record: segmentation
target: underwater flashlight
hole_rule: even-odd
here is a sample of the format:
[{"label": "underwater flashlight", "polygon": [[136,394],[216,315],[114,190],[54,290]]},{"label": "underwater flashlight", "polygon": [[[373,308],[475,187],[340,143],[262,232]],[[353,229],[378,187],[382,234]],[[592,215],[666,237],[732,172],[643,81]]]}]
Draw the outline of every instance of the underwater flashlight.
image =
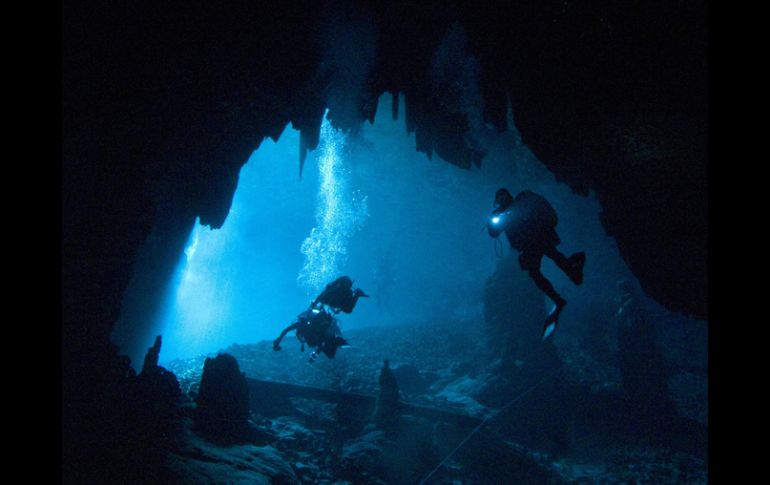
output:
[{"label": "underwater flashlight", "polygon": [[500,216],[496,216],[492,218],[492,222],[493,224],[497,224],[500,220]]}]

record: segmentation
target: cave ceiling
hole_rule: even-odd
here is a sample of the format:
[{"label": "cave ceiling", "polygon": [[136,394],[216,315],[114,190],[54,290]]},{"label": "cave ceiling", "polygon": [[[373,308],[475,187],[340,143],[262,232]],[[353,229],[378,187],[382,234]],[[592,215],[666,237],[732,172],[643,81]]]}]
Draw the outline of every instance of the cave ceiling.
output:
[{"label": "cave ceiling", "polygon": [[[389,113],[375,113],[378,97],[389,92],[404,98],[407,129],[415,134],[415,149],[468,169],[483,164],[484,151],[467,136],[472,119],[452,102],[452,85],[437,83],[432,74],[438,48],[452,29],[463,31],[466,48],[475,61],[484,126],[503,131],[509,105],[523,141],[556,178],[583,196],[593,192],[602,205],[601,222],[648,295],[671,310],[707,319],[707,43],[705,2],[637,1],[355,1],[314,2],[283,0],[252,2],[65,2],[63,14],[63,260],[65,338],[77,344],[105,337],[116,318],[138,249],[148,235],[159,210],[175,210],[181,222],[200,217],[201,223],[220,228],[228,212],[241,166],[266,137],[277,139],[288,124],[301,132],[298,172],[307,151],[317,147],[321,121],[327,107],[333,124],[347,130]],[[332,41],[352,32],[374,43],[364,53],[365,75],[357,78],[344,71],[344,54]],[[346,89],[353,78],[357,89]]]}]

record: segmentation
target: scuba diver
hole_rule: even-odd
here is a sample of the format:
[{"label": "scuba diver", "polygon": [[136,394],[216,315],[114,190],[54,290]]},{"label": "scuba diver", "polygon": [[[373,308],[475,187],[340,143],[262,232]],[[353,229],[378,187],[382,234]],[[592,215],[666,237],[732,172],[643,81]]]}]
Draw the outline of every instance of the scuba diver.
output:
[{"label": "scuba diver", "polygon": [[547,256],[577,285],[581,285],[583,278],[583,269],[586,256],[584,251],[575,253],[568,258],[555,248],[561,241],[555,230],[558,220],[555,210],[545,198],[529,190],[523,190],[514,198],[507,189],[501,188],[495,194],[494,207],[486,226],[490,236],[496,238],[504,231],[511,247],[519,251],[519,262],[521,269],[528,272],[538,288],[546,294],[555,304],[545,321],[542,337],[544,341],[555,329],[560,314],[567,301],[557,293],[550,282],[544,277],[540,270],[542,257]]},{"label": "scuba diver", "polygon": [[311,303],[311,308],[325,305],[331,308],[334,314],[340,311],[347,313],[351,313],[360,297],[370,297],[359,288],[352,290],[353,280],[347,276],[342,275],[326,286],[319,296]]},{"label": "scuba diver", "polygon": [[352,280],[346,276],[342,276],[327,285],[322,293],[313,301],[308,309],[298,315],[297,320],[283,330],[279,336],[273,343],[273,351],[281,351],[280,343],[288,332],[295,330],[297,337],[302,344],[300,351],[304,351],[305,344],[315,349],[311,354],[308,362],[314,362],[321,351],[329,358],[334,358],[338,349],[348,343],[342,336],[341,331],[334,316],[340,311],[351,313],[360,297],[369,297],[359,288],[352,290]]},{"label": "scuba diver", "polygon": [[311,354],[308,362],[314,362],[321,351],[329,358],[334,358],[338,349],[342,346],[347,345],[347,341],[342,336],[336,320],[325,308],[310,308],[298,315],[297,320],[282,331],[278,338],[273,343],[273,351],[281,351],[280,342],[289,331],[296,330],[297,339],[303,344],[300,350],[304,351],[305,344],[315,349]]}]

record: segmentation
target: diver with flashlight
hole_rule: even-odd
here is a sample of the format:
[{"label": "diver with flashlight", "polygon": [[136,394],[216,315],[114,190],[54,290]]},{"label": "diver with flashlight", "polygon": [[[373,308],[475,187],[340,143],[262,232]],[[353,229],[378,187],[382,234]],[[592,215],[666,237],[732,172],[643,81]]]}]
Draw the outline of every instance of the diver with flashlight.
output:
[{"label": "diver with flashlight", "polygon": [[540,270],[542,257],[547,256],[577,285],[581,285],[583,278],[583,269],[586,257],[585,252],[581,251],[567,257],[555,248],[561,241],[555,230],[558,220],[555,210],[545,198],[529,190],[522,191],[514,198],[506,188],[500,188],[495,195],[494,208],[486,225],[489,235],[495,239],[504,231],[510,245],[519,252],[519,262],[521,269],[528,272],[538,288],[546,294],[555,304],[545,320],[542,337],[545,341],[555,330],[561,312],[567,301],[557,293],[552,285],[543,275]]}]

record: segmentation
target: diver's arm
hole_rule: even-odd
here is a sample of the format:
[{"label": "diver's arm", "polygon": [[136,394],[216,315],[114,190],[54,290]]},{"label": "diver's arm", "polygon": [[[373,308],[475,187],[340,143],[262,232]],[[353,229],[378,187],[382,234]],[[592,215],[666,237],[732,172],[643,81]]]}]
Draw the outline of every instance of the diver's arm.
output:
[{"label": "diver's arm", "polygon": [[351,313],[355,307],[360,297],[364,297],[369,298],[369,296],[364,291],[359,288],[357,288],[353,293],[348,305],[346,305],[342,308],[339,309],[347,313]]},{"label": "diver's arm", "polygon": [[277,351],[281,350],[280,343],[287,333],[298,328],[300,322],[295,322],[283,330],[277,339],[273,343],[273,350]]}]

